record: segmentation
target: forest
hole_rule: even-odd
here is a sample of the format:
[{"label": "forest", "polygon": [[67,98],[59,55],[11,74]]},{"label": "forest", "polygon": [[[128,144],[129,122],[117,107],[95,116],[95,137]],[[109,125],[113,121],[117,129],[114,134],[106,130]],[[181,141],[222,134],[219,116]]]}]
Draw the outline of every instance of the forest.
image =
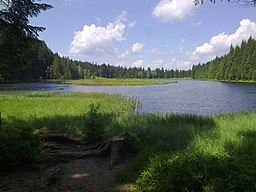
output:
[{"label": "forest", "polygon": [[[51,79],[88,79],[97,77],[108,78],[149,78],[147,79],[156,78],[182,78],[191,76],[191,70],[181,70],[175,69],[169,70],[162,68],[157,68],[153,70],[149,68],[145,69],[140,67],[129,67],[129,68],[121,66],[116,67],[109,64],[100,64],[88,62],[73,60],[68,57],[62,57],[57,54],[52,52],[43,41],[35,40],[31,47],[30,51],[26,53],[23,59],[23,65],[16,66],[12,64],[12,59],[8,60],[2,60],[0,67],[2,76],[6,80],[28,80]],[[6,51],[6,47],[0,46],[0,50]]]},{"label": "forest", "polygon": [[[186,70],[157,68],[153,70],[149,68],[146,69],[141,67],[131,67],[115,66],[103,63],[103,64],[73,60],[68,57],[62,57],[57,54],[52,52],[47,46],[44,41],[34,39],[30,47],[29,51],[26,52],[21,60],[15,56],[1,57],[6,59],[1,59],[0,70],[0,79],[9,80],[28,80],[51,79],[60,79],[64,80],[69,79],[87,79],[99,77],[104,78],[149,78],[147,79],[156,78],[181,78],[204,79],[229,80],[242,80],[247,81],[252,80],[256,80],[256,41],[251,37],[247,40],[243,40],[240,46],[231,46],[228,54],[223,55],[203,64],[193,65],[192,69]],[[8,51],[6,46],[0,46],[1,55]]]},{"label": "forest", "polygon": [[208,62],[204,64],[193,65],[192,70],[191,77],[195,79],[205,79],[228,80],[244,80],[242,81],[256,80],[256,41],[251,37],[247,40],[243,40],[240,46],[235,46],[231,45],[229,53],[220,57],[217,57],[211,61]]},{"label": "forest", "polygon": [[15,1],[0,1],[2,8],[0,11],[0,81],[11,80],[25,80],[60,79],[87,79],[99,77],[106,78],[182,78],[205,79],[230,80],[256,80],[256,41],[251,37],[247,40],[243,40],[240,46],[235,46],[231,45],[229,53],[220,57],[216,57],[215,59],[204,64],[193,65],[192,69],[186,70],[158,68],[154,69],[138,67],[134,67],[114,66],[106,63],[100,64],[92,62],[72,60],[68,57],[62,57],[57,54],[52,52],[45,42],[38,39],[38,33],[43,31],[46,28],[29,25],[29,17],[36,17],[43,11],[53,8],[50,4],[39,3],[14,0]]}]

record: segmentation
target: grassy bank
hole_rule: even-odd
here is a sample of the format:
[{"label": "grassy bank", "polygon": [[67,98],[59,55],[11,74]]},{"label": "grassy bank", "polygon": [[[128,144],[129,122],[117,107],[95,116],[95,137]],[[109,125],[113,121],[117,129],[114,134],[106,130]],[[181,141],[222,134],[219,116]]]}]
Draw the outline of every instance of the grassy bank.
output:
[{"label": "grassy bank", "polygon": [[[15,157],[14,152],[24,150],[33,155],[37,154],[36,149],[28,147],[39,142],[27,133],[35,129],[44,129],[75,134],[83,134],[84,124],[84,116],[91,102],[101,104],[99,109],[102,116],[100,120],[104,127],[104,137],[120,134],[125,134],[139,152],[133,162],[116,176],[119,189],[126,190],[155,191],[255,191],[256,183],[256,112],[244,112],[237,114],[226,114],[204,117],[192,115],[158,114],[143,114],[137,115],[133,114],[134,102],[118,96],[90,93],[91,94],[73,93],[66,94],[48,93],[0,93],[0,106],[2,114],[2,125],[0,143],[0,162],[5,157],[18,159],[24,156],[24,152]],[[14,138],[14,142],[7,138]],[[21,142],[21,148],[17,148]],[[10,151],[14,146],[15,150]]]},{"label": "grassy bank", "polygon": [[[204,117],[185,115],[145,115],[134,118],[137,120],[136,126],[137,130],[132,127],[136,124],[130,126],[131,132],[136,133],[139,138],[147,145],[150,150],[143,150],[137,158],[142,160],[133,163],[125,170],[119,173],[117,178],[120,183],[131,183],[139,191],[238,191],[255,191],[256,175],[256,164],[255,160],[256,156],[256,112],[244,112],[237,114],[225,114],[216,116]],[[127,177],[127,175],[133,175],[133,177]],[[129,124],[134,122],[130,120]]]},{"label": "grassy bank", "polygon": [[0,93],[0,108],[2,113],[2,117],[4,125],[9,126],[15,120],[26,122],[36,129],[43,129],[79,134],[83,128],[83,117],[88,109],[90,103],[100,104],[100,113],[104,114],[107,119],[107,117],[123,115],[127,113],[131,113],[134,108],[134,101],[128,100],[119,95],[109,95],[101,93],[70,93],[64,94],[40,92],[30,92],[26,93]]},{"label": "grassy bank", "polygon": [[[32,134],[35,129],[46,130],[62,133],[68,133],[74,135],[85,136],[89,142],[88,134],[93,135],[96,139],[96,135],[87,129],[88,111],[91,109],[96,110],[91,114],[93,115],[91,121],[94,125],[92,126],[103,127],[104,124],[104,129],[100,138],[108,138],[111,134],[111,124],[117,119],[124,116],[132,114],[135,105],[134,101],[126,99],[119,95],[110,95],[98,93],[72,93],[62,94],[42,92],[28,92],[26,93],[0,93],[0,109],[1,115],[0,138],[0,170],[7,170],[25,164],[32,164],[36,159],[40,152],[39,139]],[[96,109],[98,105],[100,109]]]},{"label": "grassy bank", "polygon": [[91,79],[73,80],[68,80],[67,83],[82,85],[93,86],[101,85],[102,86],[137,86],[148,85],[167,84],[175,83],[177,82],[165,79],[125,79],[113,79],[101,78],[97,78],[95,79]]}]

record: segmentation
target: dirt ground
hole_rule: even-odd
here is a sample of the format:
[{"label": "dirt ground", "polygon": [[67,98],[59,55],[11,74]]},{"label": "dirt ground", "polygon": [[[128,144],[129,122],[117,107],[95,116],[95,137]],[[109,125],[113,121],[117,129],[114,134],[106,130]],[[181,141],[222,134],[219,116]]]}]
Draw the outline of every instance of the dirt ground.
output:
[{"label": "dirt ground", "polygon": [[[129,157],[124,161],[114,166],[111,166],[111,159],[110,154],[106,156],[87,156],[83,158],[76,159],[72,159],[72,158],[67,161],[61,161],[50,167],[42,169],[39,171],[26,171],[12,172],[5,174],[0,174],[0,192],[51,192],[55,191],[72,192],[104,192],[117,191],[114,189],[115,181],[115,176],[117,172],[125,167],[131,160]],[[80,146],[76,144],[50,142],[46,142],[47,146],[44,150],[45,150],[46,154],[51,154],[55,151],[60,152],[82,152],[87,150],[88,146]],[[49,145],[51,148],[49,149]]]},{"label": "dirt ground", "polygon": [[114,181],[116,172],[124,167],[126,165],[122,164],[110,168],[109,164],[110,162],[110,158],[103,157],[105,158],[88,157],[90,158],[72,160],[66,163],[60,163],[43,171],[35,173],[36,172],[30,172],[10,173],[6,175],[2,175],[0,178],[0,191],[13,192],[36,192],[66,191],[64,192],[73,191],[99,192],[102,191],[114,191]]}]

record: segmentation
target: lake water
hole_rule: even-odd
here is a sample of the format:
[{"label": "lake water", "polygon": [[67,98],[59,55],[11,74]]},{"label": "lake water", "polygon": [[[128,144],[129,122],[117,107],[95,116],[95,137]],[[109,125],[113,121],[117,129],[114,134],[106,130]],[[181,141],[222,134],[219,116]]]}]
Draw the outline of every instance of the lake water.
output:
[{"label": "lake water", "polygon": [[[142,113],[184,113],[204,115],[245,111],[256,110],[256,84],[230,83],[226,83],[206,81],[180,80],[175,84],[156,85],[144,86],[89,86],[50,84],[43,84],[34,83],[30,84],[0,85],[1,87],[6,86],[11,90],[20,91],[20,90],[27,91],[54,91],[62,93],[67,92],[102,92],[112,94],[121,94],[129,98],[141,100],[142,106],[137,110]],[[56,91],[55,87],[63,87],[64,91]]]}]

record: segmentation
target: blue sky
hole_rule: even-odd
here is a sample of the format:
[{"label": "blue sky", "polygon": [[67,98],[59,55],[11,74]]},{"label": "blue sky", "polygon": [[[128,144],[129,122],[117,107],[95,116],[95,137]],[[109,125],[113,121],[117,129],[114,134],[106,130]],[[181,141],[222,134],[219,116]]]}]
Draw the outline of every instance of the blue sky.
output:
[{"label": "blue sky", "polygon": [[239,45],[243,39],[247,39],[251,36],[256,39],[256,7],[246,8],[241,7],[236,4],[227,2],[227,0],[219,1],[213,4],[206,0],[204,4],[199,6],[194,6],[193,0],[136,0],[46,0],[40,2],[45,2],[54,6],[53,9],[43,12],[36,18],[31,19],[31,24],[46,27],[46,30],[40,34],[39,38],[45,41],[49,47],[53,52],[57,52],[63,56],[67,56],[73,59],[98,63],[98,64],[105,63],[117,66],[155,68],[163,67],[167,69],[189,69],[194,64],[207,61],[224,54],[228,52],[230,45]]}]

